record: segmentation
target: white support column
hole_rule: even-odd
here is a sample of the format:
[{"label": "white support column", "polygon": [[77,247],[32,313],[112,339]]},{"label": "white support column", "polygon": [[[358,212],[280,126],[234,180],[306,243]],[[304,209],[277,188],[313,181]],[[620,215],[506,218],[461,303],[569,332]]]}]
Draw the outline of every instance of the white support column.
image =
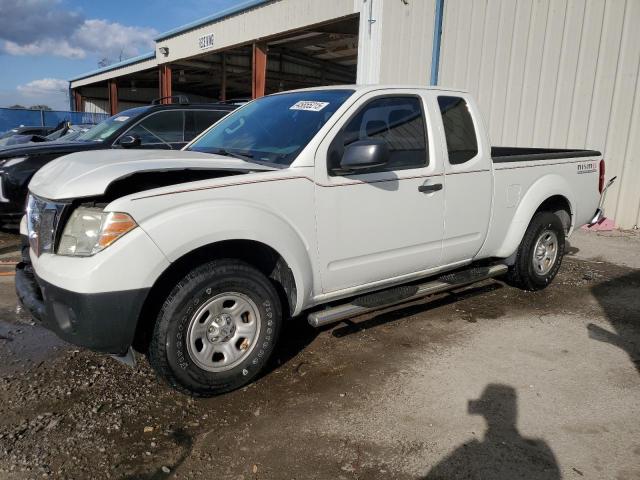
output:
[{"label": "white support column", "polygon": [[359,29],[358,54],[357,79],[357,84],[374,84],[380,82],[380,70],[383,14],[384,0],[354,0],[355,3],[354,8],[360,12]]}]

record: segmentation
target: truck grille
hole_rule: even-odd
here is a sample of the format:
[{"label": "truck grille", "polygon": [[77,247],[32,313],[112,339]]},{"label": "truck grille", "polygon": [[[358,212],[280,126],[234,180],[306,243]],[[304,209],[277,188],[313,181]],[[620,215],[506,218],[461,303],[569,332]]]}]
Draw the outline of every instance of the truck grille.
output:
[{"label": "truck grille", "polygon": [[27,208],[27,221],[28,235],[30,246],[34,253],[39,256],[43,253],[53,253],[55,246],[56,234],[59,223],[66,204],[53,202],[45,200],[31,194],[30,193]]}]

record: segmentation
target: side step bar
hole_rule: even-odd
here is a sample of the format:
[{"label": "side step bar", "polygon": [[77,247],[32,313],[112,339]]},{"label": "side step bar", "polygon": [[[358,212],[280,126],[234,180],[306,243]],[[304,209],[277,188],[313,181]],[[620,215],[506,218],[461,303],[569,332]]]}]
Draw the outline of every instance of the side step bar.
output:
[{"label": "side step bar", "polygon": [[488,267],[477,267],[445,275],[435,280],[423,284],[403,286],[381,291],[355,298],[348,303],[329,308],[309,314],[307,322],[314,327],[320,327],[369,312],[412,301],[429,295],[443,292],[504,274],[508,271],[508,266],[501,264]]}]

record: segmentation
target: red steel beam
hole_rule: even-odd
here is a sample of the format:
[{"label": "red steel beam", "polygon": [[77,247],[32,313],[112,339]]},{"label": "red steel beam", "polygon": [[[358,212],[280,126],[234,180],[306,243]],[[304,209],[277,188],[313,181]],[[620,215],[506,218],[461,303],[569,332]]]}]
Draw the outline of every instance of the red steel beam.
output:
[{"label": "red steel beam", "polygon": [[[172,97],[172,66],[168,64],[164,64],[159,67],[159,75],[160,97]],[[170,98],[165,98],[161,103],[167,104],[172,103]]]},{"label": "red steel beam", "polygon": [[253,44],[252,79],[252,97],[255,99],[265,95],[266,83],[267,59],[267,45],[264,43],[256,43]]},{"label": "red steel beam", "polygon": [[118,113],[118,96],[117,79],[109,79],[108,82],[108,93],[109,99],[110,115],[114,115]]},{"label": "red steel beam", "polygon": [[223,52],[222,57],[222,68],[221,85],[219,99],[223,102],[227,100],[227,56]]},{"label": "red steel beam", "polygon": [[74,89],[73,92],[74,106],[74,110],[78,112],[82,112],[84,109],[84,101],[83,97],[78,89]]}]

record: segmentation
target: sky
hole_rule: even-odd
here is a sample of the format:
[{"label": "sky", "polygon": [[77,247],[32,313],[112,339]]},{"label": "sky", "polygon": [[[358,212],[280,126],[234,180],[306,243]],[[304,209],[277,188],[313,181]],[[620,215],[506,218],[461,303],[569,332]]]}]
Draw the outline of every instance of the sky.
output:
[{"label": "sky", "polygon": [[26,106],[45,104],[55,109],[68,110],[68,80],[75,76],[99,68],[98,62],[105,58],[115,61],[152,51],[154,47],[153,38],[159,34],[240,3],[245,0],[86,0],[0,0],[0,108],[18,104]]}]

